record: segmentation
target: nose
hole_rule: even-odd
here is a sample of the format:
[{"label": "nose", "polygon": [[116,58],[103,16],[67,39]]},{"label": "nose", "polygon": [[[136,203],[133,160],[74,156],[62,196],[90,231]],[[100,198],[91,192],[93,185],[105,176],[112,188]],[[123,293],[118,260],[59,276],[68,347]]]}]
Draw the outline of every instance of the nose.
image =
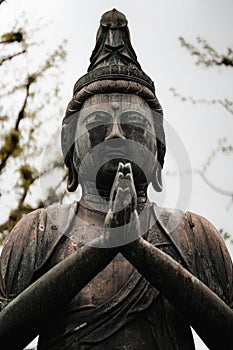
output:
[{"label": "nose", "polygon": [[123,135],[121,130],[120,130],[117,122],[113,122],[109,133],[106,137],[105,139],[106,141],[109,140],[117,138],[125,139],[124,135]]}]

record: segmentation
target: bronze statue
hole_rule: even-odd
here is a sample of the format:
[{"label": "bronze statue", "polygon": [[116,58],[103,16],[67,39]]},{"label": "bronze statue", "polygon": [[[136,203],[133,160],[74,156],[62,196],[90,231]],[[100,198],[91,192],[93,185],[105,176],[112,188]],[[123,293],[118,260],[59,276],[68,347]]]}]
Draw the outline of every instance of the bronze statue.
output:
[{"label": "bronze statue", "polygon": [[162,349],[195,349],[190,327],[191,325],[210,349],[229,349],[233,331],[232,294],[232,263],[224,242],[214,227],[204,218],[193,213],[161,209],[147,199],[147,188],[151,181],[156,192],[162,189],[161,173],[166,149],[165,144],[162,109],[156,97],[153,82],[141,69],[131,45],[126,17],[115,9],[104,14],[97,35],[97,40],[88,71],[75,85],[73,98],[69,104],[63,121],[62,146],[65,162],[69,170],[68,191],[75,191],[79,183],[82,187],[82,199],[70,205],[58,205],[35,211],[24,217],[15,227],[9,236],[1,255],[0,286],[0,301],[2,308],[0,315],[0,344],[7,344],[6,349],[22,349],[39,333],[38,350],[58,350],[117,349],[121,350]]}]

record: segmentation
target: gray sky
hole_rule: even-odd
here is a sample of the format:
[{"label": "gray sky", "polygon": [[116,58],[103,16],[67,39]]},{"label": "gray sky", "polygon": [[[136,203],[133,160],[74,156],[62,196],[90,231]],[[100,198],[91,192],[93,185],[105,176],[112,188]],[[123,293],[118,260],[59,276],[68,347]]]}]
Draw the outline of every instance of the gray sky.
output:
[{"label": "gray sky", "polygon": [[[96,31],[99,25],[100,18],[103,13],[115,7],[127,16],[133,45],[143,70],[154,80],[158,97],[163,107],[166,120],[174,129],[184,144],[193,169],[201,167],[208,157],[212,149],[217,146],[218,139],[225,137],[232,143],[233,127],[233,116],[227,112],[220,106],[193,105],[189,103],[182,103],[172,95],[169,88],[174,87],[183,95],[209,99],[227,97],[232,100],[233,82],[233,70],[229,68],[218,69],[214,68],[208,70],[194,65],[194,60],[179,43],[178,37],[183,36],[186,40],[194,43],[197,36],[203,37],[218,50],[223,52],[233,43],[233,2],[229,0],[146,0],[142,1],[110,0],[86,1],[72,0],[42,0],[38,1],[20,0],[13,0],[1,7],[5,19],[5,23],[0,24],[0,30],[12,18],[24,11],[28,14],[32,24],[40,17],[52,22],[48,29],[44,28],[38,35],[45,40],[43,48],[45,52],[54,47],[65,38],[68,39],[67,49],[68,57],[62,77],[64,83],[63,90],[63,100],[64,110],[72,94],[72,88],[77,79],[86,73],[91,52],[94,48]],[[218,228],[223,228],[231,232],[233,231],[232,215],[233,205],[229,206],[230,199],[213,191],[195,174],[192,179],[192,195],[188,204],[183,209],[193,211],[206,217]],[[214,162],[208,174],[210,180],[224,189],[229,189],[233,192],[232,176],[233,172],[233,157],[219,156]],[[167,176],[164,180],[166,192],[164,205],[169,206],[176,205],[177,190],[172,191],[178,184],[177,180]],[[167,140],[170,157],[165,165],[171,172],[177,166],[171,142]],[[183,164],[181,171],[187,171],[187,164]],[[207,348],[198,343],[198,350]],[[159,202],[161,198],[152,196],[154,200]],[[182,187],[183,179],[180,180],[181,190],[186,191]]]}]

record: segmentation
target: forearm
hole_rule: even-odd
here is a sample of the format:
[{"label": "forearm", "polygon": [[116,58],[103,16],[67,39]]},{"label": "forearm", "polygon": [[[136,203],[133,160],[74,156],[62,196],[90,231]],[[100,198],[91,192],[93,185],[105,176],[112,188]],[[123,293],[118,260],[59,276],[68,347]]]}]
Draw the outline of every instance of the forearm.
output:
[{"label": "forearm", "polygon": [[140,273],[164,295],[183,315],[184,317],[196,331],[210,349],[224,349],[224,344],[228,344],[232,341],[233,319],[233,313],[227,305],[214,293],[205,285],[169,256],[160,250],[144,240],[140,239],[127,246],[122,248],[122,253],[137,269]]},{"label": "forearm", "polygon": [[69,256],[63,261],[59,263],[26,289],[9,304],[0,314],[0,344],[7,344],[7,349],[23,349],[39,332],[45,321],[49,319],[56,311],[61,309],[67,303],[89,282],[102,270],[104,269],[117,253],[116,249],[111,249],[97,248],[86,246]]}]

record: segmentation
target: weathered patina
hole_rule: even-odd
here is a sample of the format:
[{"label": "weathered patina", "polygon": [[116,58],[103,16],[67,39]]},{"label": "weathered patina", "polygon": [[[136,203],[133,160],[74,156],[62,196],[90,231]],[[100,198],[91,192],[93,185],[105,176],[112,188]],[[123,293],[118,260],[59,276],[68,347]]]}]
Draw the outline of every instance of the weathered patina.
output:
[{"label": "weathered patina", "polygon": [[232,305],[232,261],[219,233],[205,218],[192,213],[160,208],[147,199],[147,188],[151,181],[156,192],[162,189],[161,172],[166,152],[162,110],[157,98],[152,80],[142,71],[130,42],[126,17],[115,9],[103,14],[88,73],[75,84],[73,98],[69,104],[63,121],[62,146],[65,162],[69,170],[68,191],[75,191],[79,183],[82,187],[82,199],[70,205],[57,205],[35,211],[23,218],[15,227],[9,236],[1,256],[0,285],[0,301],[2,308],[0,315],[0,344],[7,344],[7,349],[22,349],[39,333],[38,350],[55,350],[120,349],[124,350],[159,349],[195,349],[190,327],[192,326],[210,349],[227,349],[232,339],[233,320]]}]

